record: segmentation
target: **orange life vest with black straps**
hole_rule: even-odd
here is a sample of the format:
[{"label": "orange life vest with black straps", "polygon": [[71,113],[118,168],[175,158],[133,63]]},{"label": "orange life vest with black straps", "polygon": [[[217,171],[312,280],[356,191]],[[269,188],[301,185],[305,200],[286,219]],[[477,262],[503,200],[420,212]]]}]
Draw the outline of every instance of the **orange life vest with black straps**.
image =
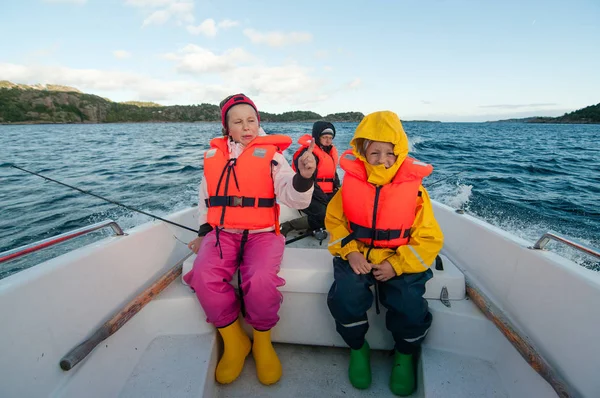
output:
[{"label": "orange life vest with black straps", "polygon": [[273,157],[275,153],[285,150],[292,142],[291,138],[283,135],[258,136],[246,146],[238,158],[230,159],[227,142],[228,137],[213,138],[210,143],[211,148],[204,154],[204,174],[207,185],[208,197],[205,201],[207,208],[207,223],[214,227],[250,230],[266,228],[278,224],[279,206],[276,201],[272,175]]},{"label": "orange life vest with black straps", "polygon": [[408,243],[412,226],[416,215],[416,206],[417,198],[420,194],[419,189],[423,178],[431,174],[433,167],[409,157],[404,160],[391,182],[382,186],[376,186],[368,182],[364,163],[353,155],[352,150],[347,150],[342,156],[340,164],[345,173],[342,188],[343,211],[348,221],[348,228],[352,233],[341,241],[343,246],[355,239],[373,247],[380,247],[395,248]]},{"label": "orange life vest with black straps", "polygon": [[[338,163],[338,152],[334,145],[329,154],[323,150],[317,145],[314,146],[313,153],[318,159],[316,182],[323,191],[325,193],[332,193],[334,190],[335,175]],[[308,148],[313,138],[312,136],[307,134],[301,137],[298,142],[301,146],[296,152],[293,157],[292,167],[296,172],[295,162],[305,148]]]}]

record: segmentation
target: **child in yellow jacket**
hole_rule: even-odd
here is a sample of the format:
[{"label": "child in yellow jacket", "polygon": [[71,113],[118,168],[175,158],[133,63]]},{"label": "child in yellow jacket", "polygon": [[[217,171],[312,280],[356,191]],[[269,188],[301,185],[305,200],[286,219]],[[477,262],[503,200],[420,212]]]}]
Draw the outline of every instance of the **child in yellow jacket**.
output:
[{"label": "child in yellow jacket", "polygon": [[387,309],[386,325],[395,340],[395,362],[390,379],[390,389],[397,395],[410,395],[415,389],[413,360],[432,322],[432,317],[424,298],[425,284],[432,276],[431,266],[443,245],[443,234],[435,218],[429,197],[420,181],[432,172],[432,166],[408,157],[408,140],[398,117],[394,112],[384,111],[367,115],[358,126],[351,142],[352,149],[341,155],[340,164],[345,171],[345,177],[341,188],[328,205],[325,223],[331,237],[329,249],[333,256],[334,278],[327,300],[330,311],[336,322],[336,329],[351,349],[349,376],[353,386],[360,389],[369,387],[371,380],[369,346],[365,338],[368,328],[367,311],[374,302],[370,286],[375,285],[376,298]]}]

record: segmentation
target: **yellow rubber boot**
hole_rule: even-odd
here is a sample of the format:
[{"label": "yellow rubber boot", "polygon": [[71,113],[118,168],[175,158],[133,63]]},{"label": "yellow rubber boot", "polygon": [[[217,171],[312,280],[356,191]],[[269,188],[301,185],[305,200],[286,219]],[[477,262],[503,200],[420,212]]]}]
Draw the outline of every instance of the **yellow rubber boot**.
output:
[{"label": "yellow rubber boot", "polygon": [[223,339],[224,345],[224,353],[217,366],[215,376],[218,383],[225,384],[233,382],[242,372],[246,356],[250,353],[251,347],[251,343],[249,338],[243,330],[239,319],[225,328],[217,328]]},{"label": "yellow rubber boot", "polygon": [[254,340],[252,350],[253,355],[256,365],[258,380],[265,385],[270,385],[276,383],[282,377],[282,369],[281,364],[271,342],[270,330],[266,331],[262,331],[254,330]]}]

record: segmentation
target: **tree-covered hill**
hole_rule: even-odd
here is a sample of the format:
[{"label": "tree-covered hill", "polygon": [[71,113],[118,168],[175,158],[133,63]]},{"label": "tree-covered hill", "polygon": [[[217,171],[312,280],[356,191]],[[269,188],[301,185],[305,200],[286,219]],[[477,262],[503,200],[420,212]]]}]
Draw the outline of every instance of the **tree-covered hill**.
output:
[{"label": "tree-covered hill", "polygon": [[498,120],[497,122],[536,123],[552,123],[575,124],[591,124],[600,123],[600,102],[599,104],[593,105],[568,113],[566,113],[562,116],[556,117],[532,117],[513,119]]},{"label": "tree-covered hill", "polygon": [[550,122],[559,123],[600,123],[600,103],[589,106],[578,110],[573,112],[567,113],[560,117],[555,118]]},{"label": "tree-covered hill", "polygon": [[[51,85],[44,86],[40,85],[30,86],[4,81],[0,81],[0,123],[100,123],[123,122],[181,122],[220,121],[220,111],[217,105],[205,103],[194,105],[185,105],[163,106],[150,102],[131,101],[119,103],[94,95],[83,93],[71,87]],[[261,120],[268,122],[287,122],[310,121],[325,119],[332,121],[360,121],[364,115],[359,112],[350,112],[330,114],[324,117],[314,112],[306,111],[293,111],[280,114],[261,112]]]}]

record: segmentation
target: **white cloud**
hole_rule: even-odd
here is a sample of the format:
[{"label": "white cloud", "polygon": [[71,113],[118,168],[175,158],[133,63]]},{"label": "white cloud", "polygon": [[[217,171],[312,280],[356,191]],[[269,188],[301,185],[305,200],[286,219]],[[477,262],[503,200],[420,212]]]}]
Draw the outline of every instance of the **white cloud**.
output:
[{"label": "white cloud", "polygon": [[189,44],[175,53],[168,53],[163,55],[163,58],[176,62],[176,69],[178,72],[192,74],[201,74],[221,72],[233,69],[240,63],[247,63],[253,60],[253,56],[241,48],[236,48],[225,51],[222,55],[218,55],[208,50],[193,44]]},{"label": "white cloud", "polygon": [[232,20],[228,19],[224,19],[226,20],[223,20],[218,23],[218,27],[224,29],[235,27],[239,25],[239,22],[237,21]]},{"label": "white cloud", "polygon": [[208,37],[215,37],[219,29],[228,29],[239,25],[239,22],[227,19],[221,21],[217,24],[213,19],[210,18],[203,21],[200,25],[196,26],[191,25],[186,28],[190,34],[197,35],[202,34]]},{"label": "white cloud", "polygon": [[226,87],[231,87],[231,91],[242,91],[248,94],[259,95],[271,102],[290,102],[297,103],[316,98],[316,92],[322,89],[325,83],[321,80],[312,76],[312,69],[298,65],[292,62],[279,66],[267,66],[259,63],[258,59],[243,49],[239,48],[230,49],[218,55],[202,47],[193,44],[189,44],[177,52],[164,54],[163,58],[175,62],[175,68],[177,72],[190,75],[203,76],[210,74],[218,74]]},{"label": "white cloud", "polygon": [[86,3],[88,1],[86,0],[43,0],[43,2],[48,3],[66,3],[77,4],[81,5]]},{"label": "white cloud", "polygon": [[326,65],[327,66],[323,66],[323,68],[324,70],[330,72],[331,70],[332,72],[334,68],[330,66]]},{"label": "white cloud", "polygon": [[314,53],[316,59],[320,59],[321,60],[326,58],[329,56],[329,52],[325,50],[318,50],[320,51],[316,51],[315,54]]},{"label": "white cloud", "polygon": [[137,7],[157,7],[166,6],[174,2],[174,0],[125,0],[125,4]]},{"label": "white cloud", "polygon": [[113,54],[116,58],[121,59],[129,58],[131,57],[131,53],[127,51],[123,50],[117,50],[113,51]]},{"label": "white cloud", "polygon": [[194,8],[194,4],[193,2],[185,1],[179,1],[171,4],[169,8],[171,12],[180,16],[192,12]]},{"label": "white cloud", "polygon": [[[79,69],[56,66],[35,66],[0,63],[0,76],[10,81],[28,84],[40,83],[45,84],[60,84],[75,87],[86,93],[105,92],[121,93],[126,92],[129,99],[153,101],[174,101],[178,103],[187,102],[199,102],[208,91],[206,87],[196,82],[177,80],[160,80],[144,75],[134,73],[108,70],[88,69]],[[219,98],[210,98],[216,102]]]},{"label": "white cloud", "polygon": [[150,25],[161,25],[165,23],[170,19],[171,15],[169,11],[165,10],[159,10],[154,12],[143,21],[143,25],[144,27]]},{"label": "white cloud", "polygon": [[193,13],[194,5],[193,0],[126,0],[125,4],[143,9],[146,16],[142,25],[144,27],[151,25],[162,25],[172,19],[179,25],[193,23],[194,19]]},{"label": "white cloud", "polygon": [[211,74],[216,78],[220,78],[221,85],[213,87],[213,92],[225,95],[240,91],[254,96],[268,104],[273,104],[277,107],[285,106],[291,104],[303,104],[311,102],[320,101],[327,89],[327,82],[314,76],[314,70],[297,64],[293,61],[288,61],[285,65],[273,66],[265,65],[256,57],[241,48],[231,49],[219,54],[193,44],[189,44],[175,53],[164,54],[162,58],[175,62],[175,71],[185,74],[205,77]]},{"label": "white cloud", "polygon": [[197,35],[202,34],[208,37],[215,37],[217,33],[217,27],[215,21],[212,19],[205,19],[200,25],[196,26],[188,26],[187,29],[190,34]]},{"label": "white cloud", "polygon": [[312,41],[312,36],[310,33],[302,32],[293,32],[287,33],[276,31],[262,33],[252,29],[245,29],[243,32],[254,44],[266,44],[272,47],[281,47],[292,44],[306,43]]},{"label": "white cloud", "polygon": [[348,84],[348,88],[356,88],[362,85],[362,82],[360,78],[356,78],[349,83]]},{"label": "white cloud", "polygon": [[267,66],[257,65],[259,66],[243,67],[237,68],[226,74],[227,78],[235,84],[247,87],[249,92],[257,92],[281,100],[290,101],[299,94],[311,92],[312,93],[324,83],[319,79],[310,76],[311,69],[297,65]]},{"label": "white cloud", "polygon": [[195,45],[191,44],[176,52],[163,55],[163,58],[174,63],[176,71],[182,75],[178,78],[161,79],[142,74],[115,70],[81,69],[57,66],[31,65],[23,65],[0,63],[0,77],[17,83],[36,84],[59,84],[75,87],[86,93],[94,93],[116,100],[136,100],[153,101],[171,104],[185,104],[206,102],[217,103],[227,95],[237,92],[243,92],[249,95],[259,104],[260,108],[270,112],[279,112],[308,107],[314,109],[313,104],[326,101],[331,93],[349,89],[346,87],[332,88],[328,81],[315,75],[315,70],[292,62],[282,65],[266,65],[241,48],[233,49],[217,54]]}]

